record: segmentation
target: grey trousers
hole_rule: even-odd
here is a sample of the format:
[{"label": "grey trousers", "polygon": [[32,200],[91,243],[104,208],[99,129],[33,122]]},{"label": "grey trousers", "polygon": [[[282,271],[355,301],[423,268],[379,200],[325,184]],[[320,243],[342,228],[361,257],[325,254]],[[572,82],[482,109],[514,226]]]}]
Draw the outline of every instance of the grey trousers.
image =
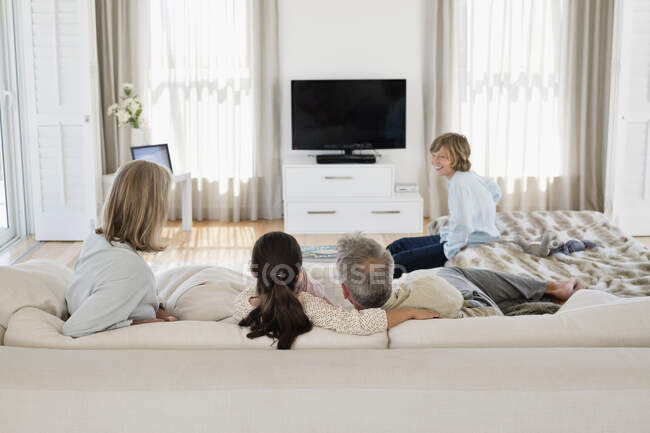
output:
[{"label": "grey trousers", "polygon": [[502,310],[525,302],[538,301],[542,298],[546,290],[546,282],[541,280],[513,275],[501,272],[474,268],[446,267],[438,269],[437,275],[446,280],[463,294],[464,300],[473,301],[490,305],[496,304]]}]

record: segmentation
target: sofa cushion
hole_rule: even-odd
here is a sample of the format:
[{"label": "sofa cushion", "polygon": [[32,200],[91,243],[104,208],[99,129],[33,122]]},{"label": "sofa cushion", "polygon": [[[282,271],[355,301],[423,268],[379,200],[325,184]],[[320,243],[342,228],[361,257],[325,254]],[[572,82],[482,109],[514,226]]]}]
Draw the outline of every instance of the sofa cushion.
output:
[{"label": "sofa cushion", "polygon": [[580,291],[575,294],[575,303],[584,306],[552,315],[530,316],[473,318],[454,320],[443,319],[424,321],[408,321],[389,330],[390,348],[452,347],[650,347],[650,297],[629,298],[616,303],[586,306],[588,300],[580,298],[592,296]]},{"label": "sofa cushion", "polygon": [[614,304],[621,304],[640,301],[642,302],[647,298],[643,297],[635,297],[627,298],[621,297],[599,290],[580,290],[574,294],[571,298],[562,305],[556,314],[566,313],[566,312],[603,305]]},{"label": "sofa cushion", "polygon": [[[275,349],[270,338],[263,337],[252,340],[247,338],[248,328],[241,328],[231,319],[219,322],[209,321],[184,321],[144,324],[117,329],[77,338],[68,337],[60,334],[64,322],[57,317],[35,308],[25,308],[14,314],[11,319],[5,335],[5,346],[36,347],[59,349],[266,349]],[[368,349],[385,349],[388,345],[387,333],[379,333],[369,336],[358,336],[346,335],[320,328],[315,328],[310,332],[300,336],[294,344],[294,349],[328,349],[345,348]]]},{"label": "sofa cushion", "polygon": [[209,321],[217,321],[230,317],[233,313],[233,301],[237,294],[255,282],[249,275],[218,266],[183,266],[164,272],[157,277],[158,291],[161,302],[166,311],[182,320]]},{"label": "sofa cushion", "polygon": [[647,433],[650,422],[650,374],[650,349],[567,348],[563,349],[436,349],[389,351],[332,350],[280,352],[268,351],[245,352],[236,350],[156,351],[138,350],[92,351],[38,350],[0,347],[0,430],[4,433],[102,433],[269,432],[397,432],[566,433],[595,432]]},{"label": "sofa cushion", "polygon": [[14,313],[22,308],[29,306],[41,309],[58,317],[63,317],[67,312],[65,297],[65,292],[72,280],[72,271],[63,265],[47,260],[32,260],[25,263],[12,266],[0,266],[0,325],[6,328],[11,317]]}]

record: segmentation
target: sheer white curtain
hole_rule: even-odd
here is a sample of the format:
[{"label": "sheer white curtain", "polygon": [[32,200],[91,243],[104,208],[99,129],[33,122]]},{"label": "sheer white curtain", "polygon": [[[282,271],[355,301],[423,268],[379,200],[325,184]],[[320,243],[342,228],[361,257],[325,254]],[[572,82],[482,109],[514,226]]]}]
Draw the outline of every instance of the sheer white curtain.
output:
[{"label": "sheer white curtain", "polygon": [[[498,179],[504,193],[500,208],[529,210],[551,208],[549,187],[561,176],[566,174],[567,149],[562,147],[559,127],[561,38],[566,3],[561,0],[467,0],[465,15],[466,52],[459,63],[460,97],[460,112],[459,127],[471,143],[473,168],[480,173]],[[555,203],[559,207],[568,207],[570,203]]]},{"label": "sheer white curtain", "polygon": [[[607,96],[602,89],[608,89],[612,9],[610,0],[441,0],[428,14],[437,25],[424,52],[430,56],[424,74],[432,91],[425,95],[425,108],[428,142],[441,133],[453,130],[467,135],[472,148],[472,170],[497,180],[504,193],[498,210],[602,209],[603,168],[600,155],[604,155]],[[432,178],[430,184],[431,216],[446,214],[446,192],[441,181]]]},{"label": "sheer white curtain", "polygon": [[[275,99],[272,91],[277,85],[277,16],[275,1],[257,2],[253,0],[151,0],[149,13],[150,67],[150,113],[149,124],[152,143],[169,143],[174,172],[190,171],[193,179],[193,211],[195,219],[238,220],[242,219],[277,218],[281,216],[280,186],[280,156]],[[180,202],[177,192],[175,209],[178,216]]]}]

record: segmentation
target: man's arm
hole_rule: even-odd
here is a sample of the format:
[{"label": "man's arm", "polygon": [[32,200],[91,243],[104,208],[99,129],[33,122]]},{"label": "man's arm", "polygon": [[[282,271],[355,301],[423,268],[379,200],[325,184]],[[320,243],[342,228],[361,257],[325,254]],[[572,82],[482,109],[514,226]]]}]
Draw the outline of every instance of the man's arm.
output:
[{"label": "man's arm", "polygon": [[390,310],[386,311],[386,315],[388,324],[388,328],[390,328],[411,319],[420,320],[439,318],[440,314],[436,312],[424,309],[412,308],[398,308],[400,309]]}]

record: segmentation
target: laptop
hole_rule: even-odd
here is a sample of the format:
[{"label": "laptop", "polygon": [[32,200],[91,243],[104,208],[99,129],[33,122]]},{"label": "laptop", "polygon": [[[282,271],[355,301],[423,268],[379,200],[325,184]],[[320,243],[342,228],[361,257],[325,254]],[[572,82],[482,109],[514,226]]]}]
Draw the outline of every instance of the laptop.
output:
[{"label": "laptop", "polygon": [[136,146],[131,148],[131,152],[133,160],[146,160],[167,167],[173,173],[168,147],[168,144],[155,144],[157,145]]}]

